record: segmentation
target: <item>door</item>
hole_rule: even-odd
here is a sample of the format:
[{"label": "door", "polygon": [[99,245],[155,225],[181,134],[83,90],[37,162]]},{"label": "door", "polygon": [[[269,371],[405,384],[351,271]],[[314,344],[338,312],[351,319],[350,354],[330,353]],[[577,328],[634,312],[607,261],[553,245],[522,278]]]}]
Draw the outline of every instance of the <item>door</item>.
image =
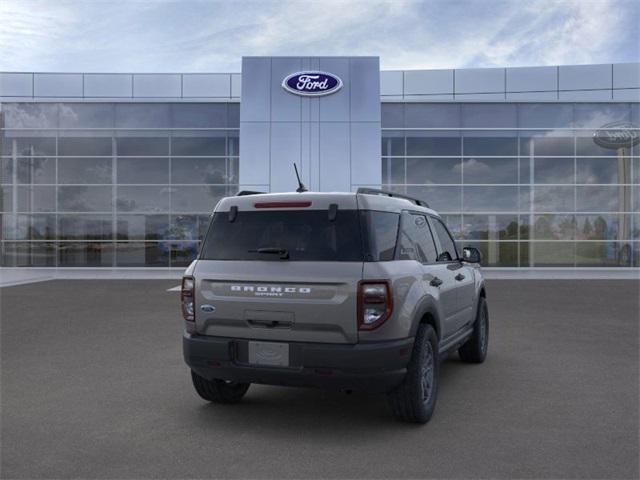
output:
[{"label": "door", "polygon": [[401,219],[401,227],[399,239],[398,260],[415,260],[421,263],[423,274],[423,283],[425,291],[435,299],[440,309],[441,326],[443,339],[455,332],[455,326],[456,316],[458,312],[454,274],[448,267],[447,263],[438,263],[436,246],[426,216],[420,213],[404,212]]},{"label": "door", "polygon": [[443,222],[438,218],[430,216],[429,220],[436,243],[437,251],[438,249],[437,263],[445,266],[446,270],[450,273],[450,278],[452,282],[452,287],[455,292],[455,306],[450,325],[454,333],[463,328],[472,321],[472,314],[475,281],[473,269],[465,265],[460,261],[453,238]]}]

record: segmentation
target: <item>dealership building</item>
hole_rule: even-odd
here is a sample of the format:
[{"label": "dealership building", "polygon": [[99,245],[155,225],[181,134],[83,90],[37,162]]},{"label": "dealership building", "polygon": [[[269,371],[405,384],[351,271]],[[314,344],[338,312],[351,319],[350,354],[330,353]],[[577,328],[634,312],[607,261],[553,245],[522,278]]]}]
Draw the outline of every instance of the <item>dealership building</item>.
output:
[{"label": "dealership building", "polygon": [[244,190],[291,192],[298,186],[292,164],[297,163],[306,186],[315,191],[354,191],[361,187],[379,188],[418,197],[440,212],[459,244],[479,247],[486,267],[528,268],[638,268],[640,264],[640,63],[475,69],[380,71],[378,57],[243,57],[241,73],[137,74],[0,72],[0,165],[1,265],[5,267],[185,267],[195,256],[217,200]]}]

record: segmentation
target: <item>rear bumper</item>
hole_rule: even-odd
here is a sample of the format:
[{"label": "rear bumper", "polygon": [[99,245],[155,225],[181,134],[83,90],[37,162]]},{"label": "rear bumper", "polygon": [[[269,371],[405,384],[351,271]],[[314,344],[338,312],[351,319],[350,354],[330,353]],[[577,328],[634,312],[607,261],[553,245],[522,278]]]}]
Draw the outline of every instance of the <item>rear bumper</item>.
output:
[{"label": "rear bumper", "polygon": [[371,392],[385,392],[394,388],[404,379],[413,344],[413,338],[387,342],[366,343],[352,345],[294,342],[289,343],[290,367],[268,367],[248,364],[248,340],[198,335],[185,332],[183,338],[184,359],[188,366],[199,375],[208,379],[222,379],[231,381],[290,386],[311,386],[338,389],[346,389]]}]

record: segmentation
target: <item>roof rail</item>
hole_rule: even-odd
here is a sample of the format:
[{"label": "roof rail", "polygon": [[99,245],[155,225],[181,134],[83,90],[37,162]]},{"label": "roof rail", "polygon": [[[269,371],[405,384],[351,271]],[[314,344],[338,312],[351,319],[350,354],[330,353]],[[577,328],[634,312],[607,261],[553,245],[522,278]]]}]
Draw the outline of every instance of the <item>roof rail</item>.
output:
[{"label": "roof rail", "polygon": [[237,193],[236,196],[245,196],[252,195],[263,194],[267,192],[254,191],[246,190],[242,190]]},{"label": "roof rail", "polygon": [[413,197],[393,192],[378,189],[359,187],[356,193],[359,194],[365,194],[386,196],[390,197],[403,199],[408,200],[417,205],[422,207],[429,208],[428,203]]}]

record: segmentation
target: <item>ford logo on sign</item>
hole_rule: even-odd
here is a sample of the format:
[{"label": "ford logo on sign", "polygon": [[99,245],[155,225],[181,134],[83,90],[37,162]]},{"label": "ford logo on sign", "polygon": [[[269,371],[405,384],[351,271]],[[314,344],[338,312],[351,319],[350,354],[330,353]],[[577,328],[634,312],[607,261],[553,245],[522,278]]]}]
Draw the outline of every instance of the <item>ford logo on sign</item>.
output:
[{"label": "ford logo on sign", "polygon": [[625,122],[614,122],[603,126],[594,133],[593,138],[594,142],[603,148],[614,149],[630,147],[639,143],[640,141],[640,129],[635,125]]},{"label": "ford logo on sign", "polygon": [[330,73],[318,71],[306,71],[302,72],[297,72],[290,75],[285,78],[282,83],[283,88],[293,94],[305,96],[319,96],[326,95],[337,92],[342,86],[342,80],[338,77]]}]

